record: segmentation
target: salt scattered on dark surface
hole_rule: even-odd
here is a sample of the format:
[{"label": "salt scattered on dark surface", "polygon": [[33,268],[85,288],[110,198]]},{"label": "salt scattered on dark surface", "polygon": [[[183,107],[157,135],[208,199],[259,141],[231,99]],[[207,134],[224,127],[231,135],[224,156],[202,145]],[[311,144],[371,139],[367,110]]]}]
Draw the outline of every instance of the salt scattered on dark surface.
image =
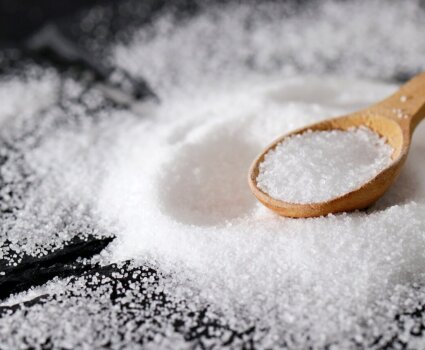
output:
[{"label": "salt scattered on dark surface", "polygon": [[[97,169],[94,164],[88,167],[89,160],[100,159],[95,149],[102,148],[101,142],[109,142],[102,131],[102,118],[105,112],[94,111],[102,100],[99,93],[93,90],[87,92],[84,97],[86,105],[76,100],[83,90],[82,86],[71,79],[61,79],[50,71],[46,72],[41,80],[32,78],[31,69],[25,79],[19,78],[5,83],[4,92],[9,91],[14,98],[5,99],[3,105],[3,120],[1,132],[1,171],[0,175],[1,189],[1,215],[0,258],[15,266],[24,255],[41,256],[66,244],[74,237],[82,238],[92,236],[101,236],[108,233],[104,231],[100,232],[94,223],[94,215],[91,211],[88,199],[95,193],[95,184],[89,182],[89,173],[94,173]],[[61,84],[62,98],[58,98],[57,89]],[[15,92],[21,95],[22,104],[18,102]],[[67,179],[65,184],[64,173]],[[16,113],[11,112],[12,108]]]},{"label": "salt scattered on dark surface", "polygon": [[[47,347],[178,348],[208,347],[307,348],[337,348],[403,346],[421,349],[423,324],[425,223],[424,129],[418,129],[408,162],[397,183],[371,211],[304,220],[278,218],[257,204],[245,183],[249,162],[272,138],[323,118],[355,110],[391,93],[395,86],[349,79],[289,77],[300,71],[327,73],[330,65],[346,76],[382,77],[401,69],[424,69],[420,46],[411,47],[410,42],[422,43],[424,24],[417,1],[383,5],[378,1],[365,3],[326,2],[315,14],[316,21],[302,12],[283,22],[275,6],[253,8],[232,5],[202,13],[175,26],[176,20],[162,16],[149,28],[136,34],[130,46],[115,46],[114,60],[135,74],[147,77],[163,103],[142,115],[109,107],[98,93],[66,78],[60,104],[49,89],[45,100],[34,93],[43,113],[21,114],[12,106],[2,119],[2,173],[10,190],[2,193],[2,245],[17,251],[12,257],[2,248],[1,254],[9,264],[17,264],[21,255],[39,256],[64,245],[74,236],[117,234],[117,240],[97,257],[80,263],[93,267],[92,273],[57,281],[3,301],[0,311],[0,343],[3,348]],[[109,264],[129,258],[132,262],[113,267]],[[402,30],[388,30],[399,26],[401,16],[404,20]],[[369,14],[374,11],[381,13],[371,22]],[[15,302],[30,302],[16,307]]]}]

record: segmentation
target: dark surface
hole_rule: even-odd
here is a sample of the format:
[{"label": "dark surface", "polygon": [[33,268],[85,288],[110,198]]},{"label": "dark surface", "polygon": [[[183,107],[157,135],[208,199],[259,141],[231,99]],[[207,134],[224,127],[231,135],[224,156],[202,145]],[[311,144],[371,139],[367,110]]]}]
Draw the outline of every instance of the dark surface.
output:
[{"label": "dark surface", "polygon": [[[87,239],[79,239],[78,236],[73,239],[63,248],[53,251],[49,254],[38,258],[26,255],[17,266],[11,266],[4,261],[0,261],[0,271],[4,271],[5,275],[0,277],[0,299],[6,298],[12,294],[24,291],[32,287],[40,285],[50,280],[55,277],[63,278],[74,275],[78,275],[89,270],[91,266],[82,264],[76,263],[76,258],[88,258],[101,252],[113,239],[108,237],[102,239],[94,237],[90,237]],[[13,250],[10,254],[14,254]]]},{"label": "dark surface", "polygon": [[46,23],[52,21],[56,21],[63,17],[70,16],[89,7],[99,4],[104,4],[112,1],[108,0],[64,0],[60,1],[44,0],[39,0],[35,1],[29,0],[0,0],[0,42],[15,43],[20,42],[35,32]]}]

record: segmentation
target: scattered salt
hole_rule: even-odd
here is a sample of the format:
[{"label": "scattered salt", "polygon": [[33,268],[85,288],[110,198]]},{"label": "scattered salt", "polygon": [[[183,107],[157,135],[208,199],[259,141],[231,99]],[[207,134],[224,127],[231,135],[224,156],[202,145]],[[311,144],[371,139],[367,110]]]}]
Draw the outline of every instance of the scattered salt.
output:
[{"label": "scattered salt", "polygon": [[259,166],[259,174],[256,180],[258,187],[273,198],[292,203],[315,203],[327,201],[353,191],[372,179],[391,163],[392,147],[381,137],[366,127],[362,127],[344,131],[339,130],[307,132],[287,138],[266,154],[264,160]]},{"label": "scattered salt", "polygon": [[[362,81],[325,78],[287,78],[302,73],[329,73],[329,67],[344,76],[387,77],[389,72],[424,70],[424,45],[409,45],[423,42],[424,22],[419,2],[325,2],[318,4],[313,18],[303,11],[267,5],[228,5],[204,12],[178,23],[173,18],[160,17],[136,35],[129,46],[116,46],[113,59],[136,75],[146,76],[161,97],[162,105],[140,116],[114,109],[94,112],[100,97],[92,90],[79,97],[80,85],[64,81],[64,108],[53,106],[38,116],[9,118],[19,106],[7,111],[7,120],[16,119],[1,129],[2,138],[15,147],[1,149],[2,203],[13,212],[1,212],[1,247],[7,241],[20,254],[41,255],[62,245],[77,234],[116,232],[117,240],[96,259],[107,264],[130,257],[142,272],[129,287],[113,281],[132,273],[128,268],[119,269],[110,279],[97,277],[104,285],[97,291],[90,290],[84,277],[58,282],[5,301],[5,305],[45,293],[54,294],[46,304],[23,308],[0,318],[0,345],[5,349],[54,347],[63,348],[221,348],[228,347],[287,348],[384,348],[398,343],[410,348],[421,348],[421,338],[412,333],[423,326],[415,313],[425,301],[425,172],[425,129],[419,126],[406,166],[394,187],[367,213],[351,213],[306,220],[280,219],[255,202],[245,182],[250,161],[271,139],[306,124],[361,108],[395,91],[395,86]],[[160,277],[142,267],[147,262],[154,263]],[[197,327],[204,327],[198,334],[189,333]],[[380,14],[371,22],[370,13]],[[209,334],[210,324],[218,327]]]},{"label": "scattered salt", "polygon": [[18,79],[9,76],[0,80],[0,125],[8,119],[21,114],[29,113],[34,114],[50,106],[56,101],[59,79],[53,72],[45,72],[33,67],[27,70],[27,79]]}]

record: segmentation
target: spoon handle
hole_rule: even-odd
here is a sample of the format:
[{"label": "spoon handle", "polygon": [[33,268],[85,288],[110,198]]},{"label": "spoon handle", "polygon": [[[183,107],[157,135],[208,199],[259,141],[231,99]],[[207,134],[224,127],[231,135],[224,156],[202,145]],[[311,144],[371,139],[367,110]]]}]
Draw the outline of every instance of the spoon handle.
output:
[{"label": "spoon handle", "polygon": [[403,129],[408,129],[409,133],[412,134],[417,125],[425,118],[425,72],[417,75],[402,86],[393,95],[371,107],[371,111],[385,116],[397,121]]}]

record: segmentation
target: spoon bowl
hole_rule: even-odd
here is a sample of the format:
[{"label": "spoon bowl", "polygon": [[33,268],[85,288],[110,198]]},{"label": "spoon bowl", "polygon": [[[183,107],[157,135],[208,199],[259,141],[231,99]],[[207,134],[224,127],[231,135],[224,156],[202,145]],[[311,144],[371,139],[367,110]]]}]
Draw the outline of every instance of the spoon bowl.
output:
[{"label": "spoon bowl", "polygon": [[[363,110],[344,116],[330,119],[296,130],[277,139],[265,149],[256,159],[251,166],[248,179],[251,190],[257,199],[263,204],[280,215],[297,218],[321,216],[332,213],[364,209],[375,203],[389,188],[398,176],[407,157],[414,129],[425,116],[425,73],[421,73],[405,84],[395,93],[386,99]],[[390,165],[373,178],[356,189],[327,201],[307,204],[291,203],[275,199],[257,187],[257,179],[259,172],[259,167],[267,153],[272,150],[284,140],[291,136],[311,131],[347,130],[362,126],[366,127],[385,138],[388,144],[393,148],[392,161]]]}]

